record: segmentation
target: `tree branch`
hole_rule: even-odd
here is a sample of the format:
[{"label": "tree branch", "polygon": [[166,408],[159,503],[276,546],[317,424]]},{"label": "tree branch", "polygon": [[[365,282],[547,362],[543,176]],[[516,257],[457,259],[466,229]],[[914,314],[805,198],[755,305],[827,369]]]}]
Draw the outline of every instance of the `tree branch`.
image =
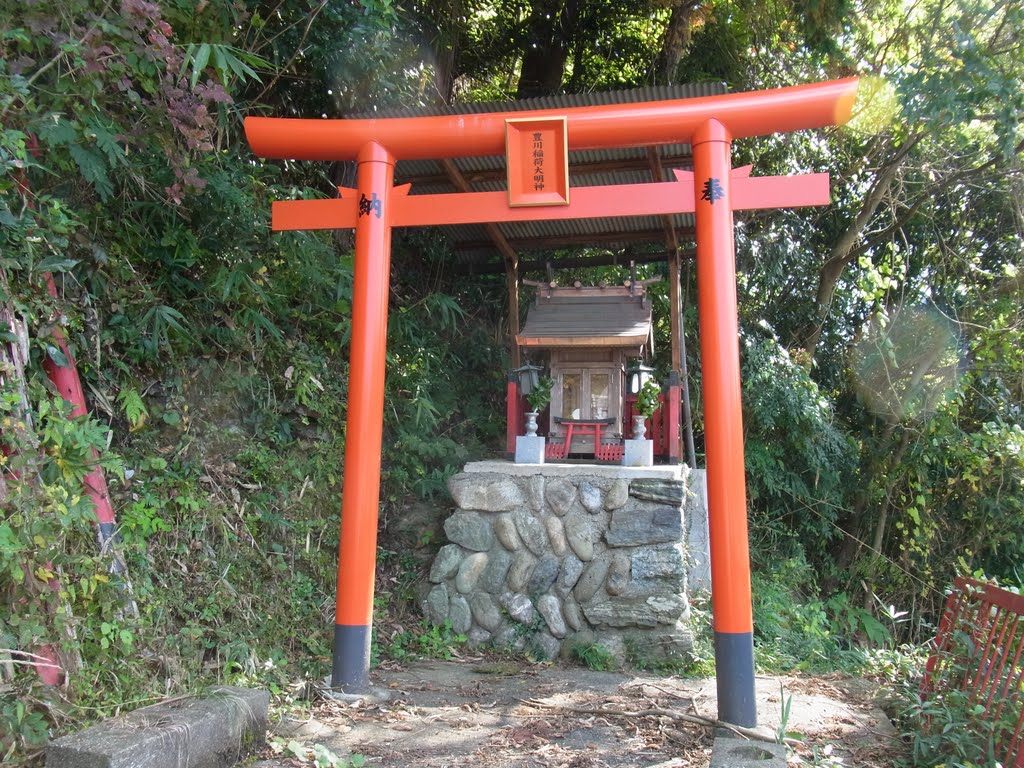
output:
[{"label": "tree branch", "polygon": [[839,278],[848,265],[856,256],[855,245],[884,199],[904,160],[924,136],[924,132],[918,132],[907,139],[889,161],[881,168],[858,213],[830,251],[819,273],[819,282],[815,299],[817,322],[808,334],[802,345],[813,361],[816,350],[832,301]]}]

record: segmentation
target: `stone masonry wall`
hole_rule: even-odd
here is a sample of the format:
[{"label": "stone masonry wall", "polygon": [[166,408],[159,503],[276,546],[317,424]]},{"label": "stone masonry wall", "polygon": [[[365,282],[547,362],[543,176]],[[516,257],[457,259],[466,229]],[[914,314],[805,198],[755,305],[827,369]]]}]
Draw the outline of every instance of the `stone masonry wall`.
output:
[{"label": "stone masonry wall", "polygon": [[[674,478],[647,471],[589,466],[535,465],[528,471],[519,466],[514,471],[466,471],[451,478],[448,486],[457,509],[443,524],[448,541],[433,561],[423,610],[437,625],[449,621],[456,632],[467,634],[471,646],[488,643],[550,659],[578,645],[600,644],[618,658],[649,659],[684,656],[693,644],[686,622],[688,618],[684,540],[685,467],[673,468]],[[501,470],[501,462],[486,462],[487,470]]]}]

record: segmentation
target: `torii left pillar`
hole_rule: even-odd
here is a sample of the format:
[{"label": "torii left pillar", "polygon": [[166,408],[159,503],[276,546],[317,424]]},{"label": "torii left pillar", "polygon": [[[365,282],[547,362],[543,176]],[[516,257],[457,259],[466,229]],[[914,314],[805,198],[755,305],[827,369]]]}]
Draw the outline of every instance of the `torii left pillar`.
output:
[{"label": "torii left pillar", "polygon": [[394,175],[394,158],[383,146],[369,141],[357,156],[357,190],[359,205],[355,229],[355,249],[348,409],[335,620],[334,649],[331,678],[332,687],[359,693],[368,687],[378,519],[391,244],[391,197]]}]

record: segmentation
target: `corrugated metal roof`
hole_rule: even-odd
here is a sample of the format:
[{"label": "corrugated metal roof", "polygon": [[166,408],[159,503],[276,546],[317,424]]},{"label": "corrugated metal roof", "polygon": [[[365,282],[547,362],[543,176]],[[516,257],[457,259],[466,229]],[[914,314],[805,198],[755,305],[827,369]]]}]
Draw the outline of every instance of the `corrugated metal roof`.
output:
[{"label": "corrugated metal roof", "polygon": [[717,82],[704,82],[601,91],[575,94],[560,94],[516,100],[459,103],[448,105],[437,105],[413,107],[405,106],[383,108],[370,111],[354,113],[345,116],[358,119],[470,114],[504,111],[523,111],[572,107],[659,101],[718,95],[727,92],[724,84]]},{"label": "corrugated metal roof", "polygon": [[[349,115],[353,118],[387,118],[551,109],[671,100],[719,95],[727,92],[723,83],[697,83],[578,94],[566,94],[511,101],[465,103],[424,107],[397,107]],[[664,242],[664,226],[660,216],[510,223],[498,224],[499,229],[518,252],[547,251],[558,247],[605,246],[637,242]],[[569,157],[569,187],[646,183],[654,181],[646,148],[571,151]],[[395,174],[396,183],[412,183],[411,194],[442,194],[456,191],[440,163],[432,160],[398,161]],[[458,225],[443,228],[463,264],[478,264],[501,261],[483,226]],[[505,156],[455,158],[454,163],[474,191],[505,191]],[[654,147],[663,169],[661,180],[673,180],[669,169],[690,167],[691,147],[681,143]],[[672,216],[673,226],[684,241],[694,226],[692,213]]]},{"label": "corrugated metal roof", "polygon": [[625,295],[612,289],[608,295],[589,295],[578,296],[566,295],[538,296],[537,300],[530,308],[523,328],[516,342],[524,346],[547,347],[593,346],[640,347],[647,341],[651,330],[651,305],[640,296]]}]

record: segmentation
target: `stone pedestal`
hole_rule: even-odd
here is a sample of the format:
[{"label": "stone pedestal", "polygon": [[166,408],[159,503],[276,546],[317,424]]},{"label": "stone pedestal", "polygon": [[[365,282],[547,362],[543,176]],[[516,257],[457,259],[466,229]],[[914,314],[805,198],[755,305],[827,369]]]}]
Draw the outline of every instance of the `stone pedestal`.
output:
[{"label": "stone pedestal", "polygon": [[653,441],[644,439],[624,439],[623,466],[631,467],[649,467],[653,465]]},{"label": "stone pedestal", "polygon": [[621,660],[635,661],[685,657],[693,642],[688,627],[684,509],[687,466],[644,469],[599,465],[476,463],[451,478],[448,485],[457,510],[444,523],[447,542],[437,554],[429,575],[430,587],[421,606],[429,619],[438,625],[448,621],[456,632],[466,634],[471,645],[490,644],[544,658],[571,653],[574,648],[599,644]]},{"label": "stone pedestal", "polygon": [[516,436],[515,461],[516,464],[543,464],[545,459],[545,438],[536,435],[530,436]]}]

